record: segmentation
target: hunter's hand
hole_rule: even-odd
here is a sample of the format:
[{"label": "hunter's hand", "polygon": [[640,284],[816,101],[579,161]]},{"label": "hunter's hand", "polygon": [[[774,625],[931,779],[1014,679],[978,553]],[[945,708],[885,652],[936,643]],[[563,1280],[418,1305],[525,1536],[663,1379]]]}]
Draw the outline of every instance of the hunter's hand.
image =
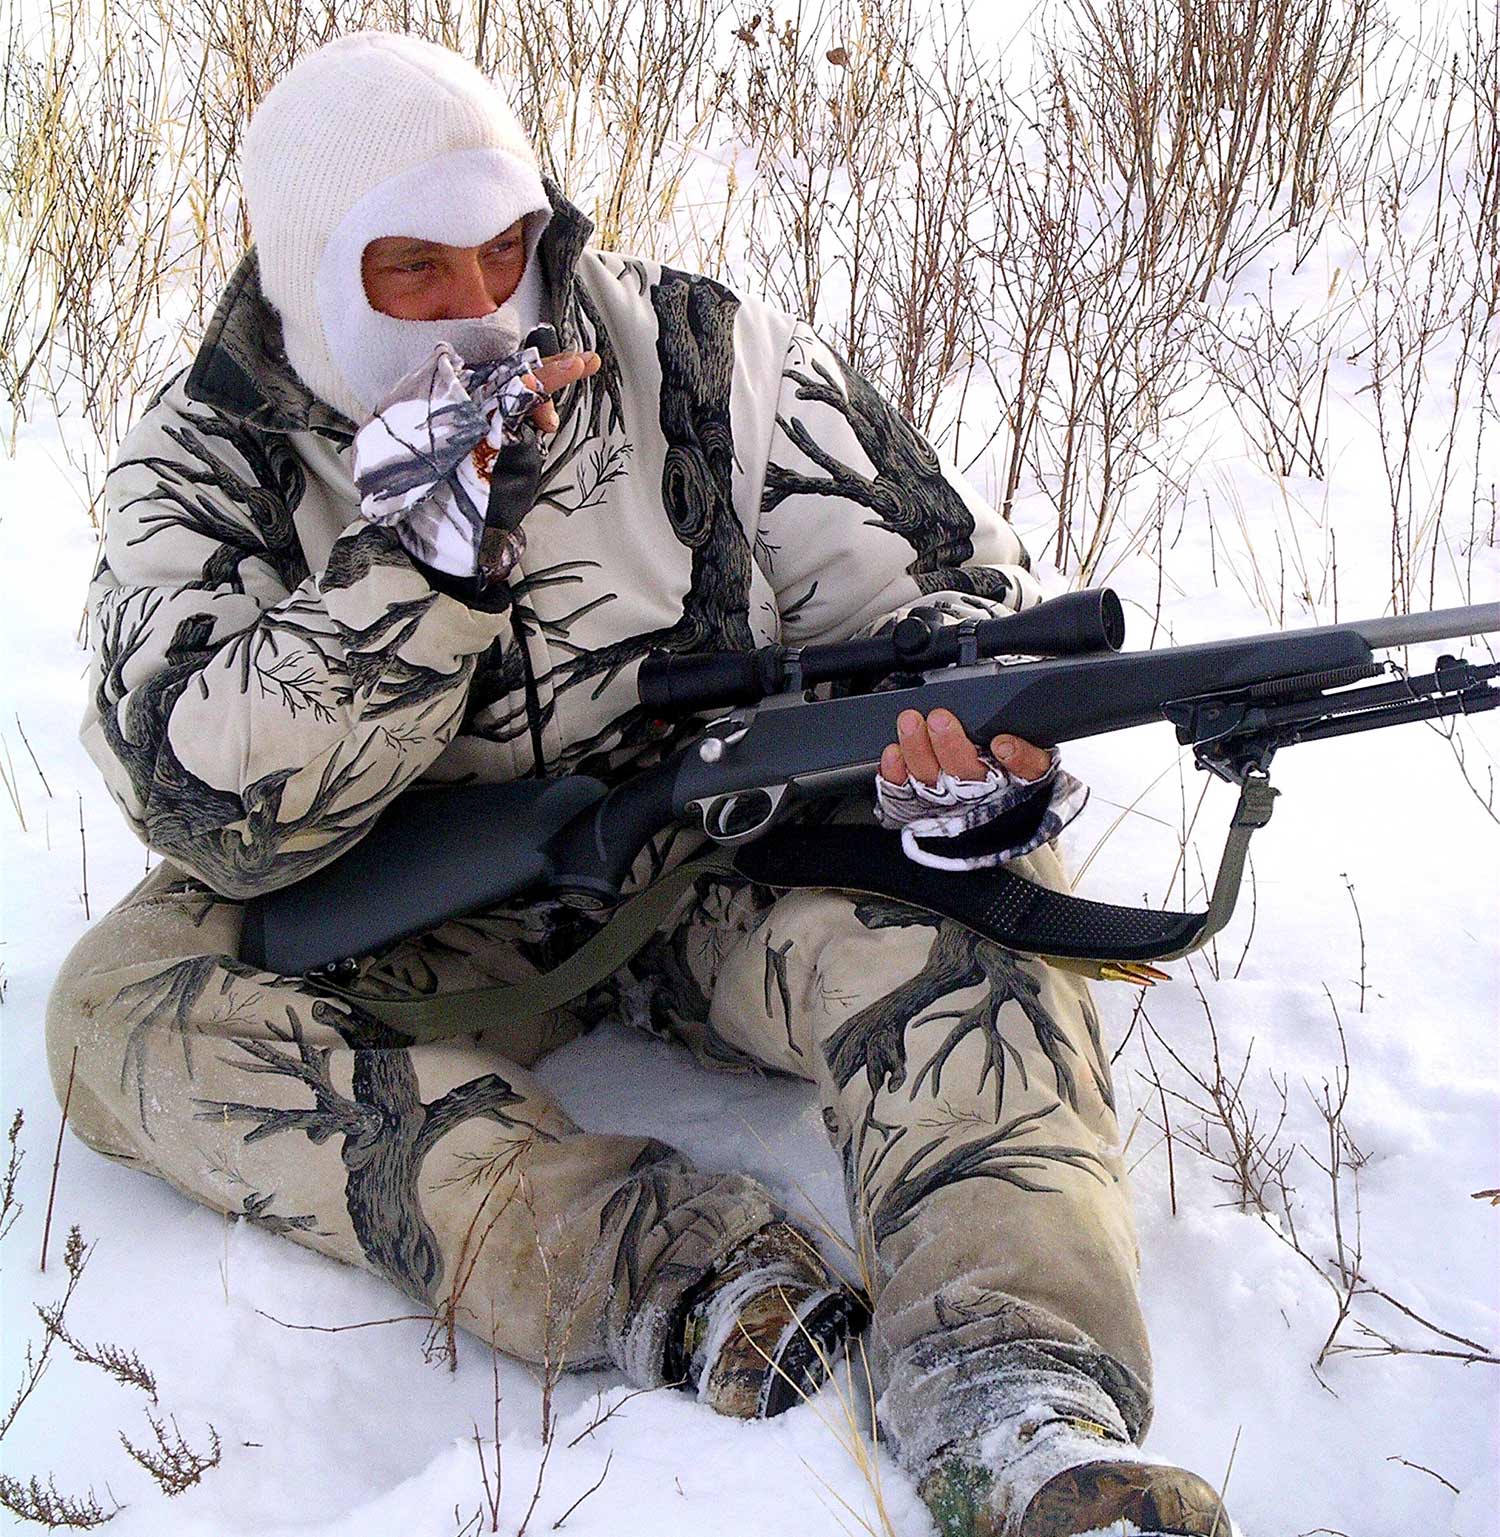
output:
[{"label": "hunter's hand", "polygon": [[[910,775],[928,786],[935,786],[941,770],[960,780],[984,781],[987,771],[957,717],[943,708],[931,711],[925,718],[915,710],[902,711],[897,722],[898,742],[887,746],[882,755],[879,772],[890,784],[904,784]],[[1002,734],[992,739],[988,750],[1011,774],[1023,780],[1036,780],[1048,770],[1050,759],[1048,752],[1016,737]]]},{"label": "hunter's hand", "polygon": [[[598,353],[573,351],[556,354],[542,360],[532,374],[526,376],[525,382],[532,387],[550,395],[597,373],[602,363]],[[557,432],[560,423],[555,404],[549,399],[536,407],[530,419],[539,431],[545,433]]]}]

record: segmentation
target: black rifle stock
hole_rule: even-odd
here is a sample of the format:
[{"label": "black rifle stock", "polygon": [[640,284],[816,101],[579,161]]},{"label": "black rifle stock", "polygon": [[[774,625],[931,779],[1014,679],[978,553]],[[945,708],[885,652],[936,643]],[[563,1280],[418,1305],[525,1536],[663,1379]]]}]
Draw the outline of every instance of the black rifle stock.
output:
[{"label": "black rifle stock", "polygon": [[[1244,787],[1236,829],[1268,820],[1272,792],[1264,778],[1275,750],[1301,741],[1496,708],[1500,666],[1442,657],[1432,673],[1416,677],[1374,657],[1375,650],[1500,631],[1500,603],[1123,654],[1124,622],[1115,594],[1102,589],[1066,595],[1015,616],[949,627],[910,617],[884,637],[828,646],[650,659],[641,667],[641,698],[662,714],[721,711],[696,738],[663,762],[610,788],[587,776],[408,790],[352,850],[302,882],[247,903],[243,958],[282,974],[319,971],[455,917],[523,898],[556,898],[603,910],[615,905],[637,855],[656,834],[679,822],[697,818],[713,841],[736,849],[764,837],[796,802],[870,783],[900,710],[948,708],[981,744],[1002,730],[1046,747],[1155,721],[1168,720],[1201,767]],[[904,674],[903,686],[825,699],[807,697],[813,683],[887,679]],[[1178,929],[1152,937],[1142,930],[1118,949],[1160,956],[1181,952]],[[943,891],[977,890],[970,876],[945,876],[936,888],[924,874],[919,884],[941,906]],[[1078,912],[1130,913],[1056,896]],[[1101,939],[1124,928],[1116,921],[1092,929]],[[1083,938],[1064,954],[1093,955]],[[1260,792],[1255,815],[1245,812],[1250,791]]]}]

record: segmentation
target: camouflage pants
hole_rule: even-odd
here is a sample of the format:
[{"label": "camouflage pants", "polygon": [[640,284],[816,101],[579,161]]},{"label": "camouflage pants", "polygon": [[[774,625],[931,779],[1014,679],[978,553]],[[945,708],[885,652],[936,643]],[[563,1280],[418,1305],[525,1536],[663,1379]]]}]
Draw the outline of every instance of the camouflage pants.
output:
[{"label": "camouflage pants", "polygon": [[[193,1199],[379,1273],[446,1319],[525,1359],[621,1367],[636,1383],[660,1382],[675,1303],[729,1250],[778,1211],[768,1191],[747,1177],[702,1173],[662,1142],[580,1130],[527,1069],[629,991],[634,1007],[713,1062],[752,1062],[813,1081],[842,1164],[875,1312],[871,1353],[886,1431],[910,1465],[999,1413],[1012,1383],[1047,1380],[1067,1402],[1098,1402],[1101,1389],[1133,1432],[1149,1418],[1149,1356],[1135,1291],[1136,1249],[1098,1020],[1084,984],[911,907],[824,891],[788,892],[704,878],[630,971],[573,1009],[506,1032],[420,1040],[299,980],[258,971],[237,960],[241,910],[164,863],[81,940],[65,964],[48,1007],[48,1054],[60,1098],[77,1048],[70,1125],[87,1145],[167,1179]],[[397,998],[513,980],[555,960],[568,943],[535,912],[453,921],[367,966],[359,990]],[[1026,861],[1035,879],[1063,880],[1055,854],[1045,847]]]}]

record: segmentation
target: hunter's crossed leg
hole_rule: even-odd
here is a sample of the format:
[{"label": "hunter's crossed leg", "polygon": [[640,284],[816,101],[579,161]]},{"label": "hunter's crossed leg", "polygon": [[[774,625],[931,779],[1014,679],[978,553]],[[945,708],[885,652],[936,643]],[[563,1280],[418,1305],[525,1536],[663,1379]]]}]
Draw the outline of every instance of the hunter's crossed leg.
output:
[{"label": "hunter's crossed leg", "polygon": [[[720,1057],[734,1051],[817,1084],[829,1136],[842,1159],[854,1231],[875,1305],[871,1358],[886,1425],[910,1465],[919,1464],[948,1437],[973,1433],[973,1416],[1000,1417],[1011,1394],[1035,1394],[1041,1381],[1054,1403],[1099,1417],[1101,1388],[1135,1437],[1150,1417],[1150,1357],[1138,1299],[1136,1237],[1120,1159],[1108,1062],[1086,982],[981,939],[960,925],[904,904],[828,891],[791,892],[768,904],[764,887],[702,891],[675,946],[712,1000],[699,1049]],[[1046,846],[1019,863],[1030,878],[1060,888],[1065,878],[1055,853]]]},{"label": "hunter's crossed leg", "polygon": [[[556,1015],[505,1031],[504,1045],[483,1034],[421,1040],[298,980],[260,971],[236,959],[242,911],[164,864],[83,937],[64,965],[49,1002],[47,1035],[51,1073],[75,1134],[102,1153],[163,1177],[196,1201],[382,1275],[419,1302],[520,1358],[579,1366],[618,1364],[638,1381],[660,1382],[673,1300],[775,1214],[768,1193],[748,1178],[700,1173],[661,1141],[581,1132],[526,1067],[585,1027],[575,1016]],[[392,999],[500,985],[534,974],[546,942],[522,920],[489,918],[451,922],[364,971],[359,987]]]}]

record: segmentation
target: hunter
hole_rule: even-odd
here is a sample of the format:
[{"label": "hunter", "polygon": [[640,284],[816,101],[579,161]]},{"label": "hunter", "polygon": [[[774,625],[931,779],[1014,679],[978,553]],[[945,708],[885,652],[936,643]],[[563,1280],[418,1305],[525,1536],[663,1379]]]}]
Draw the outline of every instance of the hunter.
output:
[{"label": "hunter", "polygon": [[[98,1152],[166,1179],[192,1199],[374,1272],[505,1352],[685,1387],[726,1415],[769,1416],[799,1401],[870,1309],[870,1354],[883,1433],[948,1537],[1067,1537],[1127,1522],[1151,1532],[1228,1536],[1228,1517],[1203,1479],[1143,1457],[1151,1372],[1106,1051],[1085,982],[912,905],[726,879],[700,879],[647,948],[606,986],[525,1026],[486,1027],[483,992],[556,964],[599,920],[552,902],[464,916],[365,961],[345,992],[257,969],[239,958],[243,903],[335,860],[408,785],[582,772],[613,781],[683,743],[701,722],[657,720],[637,699],[635,671],[647,653],[811,643],[871,634],[920,606],[952,622],[1017,610],[1042,596],[1014,529],[806,325],[704,277],[586,246],[592,226],[550,183],[495,85],[456,53],[400,34],[342,37],[296,63],[253,113],[240,166],[252,235],[191,365],[168,382],[124,440],[108,477],[105,539],[89,597],[92,668],[83,738],[127,820],[161,863],[77,944],[57,981],[47,1016],[51,1069],[75,1134]],[[845,1176],[865,1295],[847,1286],[758,1181],[699,1169],[663,1141],[594,1133],[572,1122],[530,1070],[545,1053],[618,1013],[686,1043],[705,1063],[794,1074],[812,1083]],[[1011,859],[1036,882],[1067,886],[1052,840],[1085,796],[1050,753],[1008,737],[973,745],[951,715],[903,713],[873,789],[848,814],[970,830],[1026,796],[1040,807],[1032,836],[974,860]],[[404,1030],[379,1010],[462,991],[474,999],[461,1031]],[[704,841],[685,829],[647,849],[635,878],[647,882]]]}]

